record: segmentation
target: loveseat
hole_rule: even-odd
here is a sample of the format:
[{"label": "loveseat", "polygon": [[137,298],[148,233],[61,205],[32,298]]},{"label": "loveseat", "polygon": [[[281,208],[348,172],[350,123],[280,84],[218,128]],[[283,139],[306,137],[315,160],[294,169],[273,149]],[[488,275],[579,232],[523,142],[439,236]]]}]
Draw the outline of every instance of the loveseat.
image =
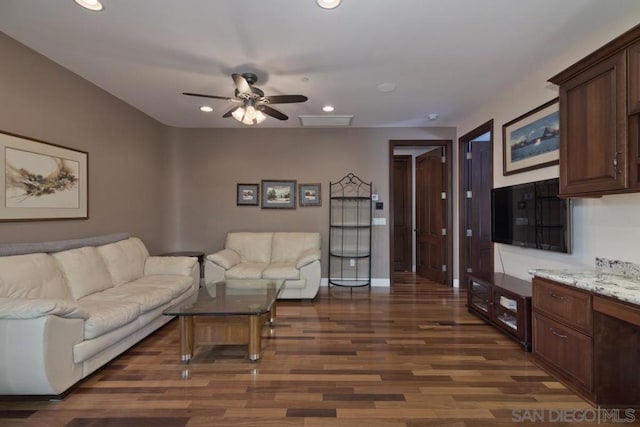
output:
[{"label": "loveseat", "polygon": [[205,257],[205,279],[207,283],[229,279],[285,279],[285,287],[278,299],[313,299],[317,294],[320,286],[321,272],[320,260],[321,256],[321,241],[320,234],[315,232],[231,232],[226,235],[224,249]]},{"label": "loveseat", "polygon": [[0,244],[0,395],[61,395],[73,385],[169,321],[171,317],[161,314],[167,307],[194,294],[199,287],[199,270],[196,257],[151,257],[141,239],[124,234],[40,244]]}]

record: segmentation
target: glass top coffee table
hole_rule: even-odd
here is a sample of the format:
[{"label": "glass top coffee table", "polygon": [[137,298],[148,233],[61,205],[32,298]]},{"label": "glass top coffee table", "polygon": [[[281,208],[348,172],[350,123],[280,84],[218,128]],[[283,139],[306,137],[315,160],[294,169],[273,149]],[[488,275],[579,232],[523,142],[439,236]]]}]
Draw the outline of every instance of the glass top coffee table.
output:
[{"label": "glass top coffee table", "polygon": [[165,310],[162,314],[178,316],[181,339],[181,360],[187,364],[192,358],[195,344],[243,344],[248,346],[248,355],[250,360],[255,361],[261,357],[261,330],[266,320],[273,323],[276,313],[276,299],[284,288],[284,280],[258,279],[229,279],[221,282],[208,283],[194,296]]}]

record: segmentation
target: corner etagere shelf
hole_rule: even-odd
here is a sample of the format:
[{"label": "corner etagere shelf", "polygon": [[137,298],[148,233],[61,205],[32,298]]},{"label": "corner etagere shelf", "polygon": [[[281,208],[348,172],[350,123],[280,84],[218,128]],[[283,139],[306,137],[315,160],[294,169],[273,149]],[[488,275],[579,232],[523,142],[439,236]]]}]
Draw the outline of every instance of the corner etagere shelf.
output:
[{"label": "corner etagere shelf", "polygon": [[330,219],[329,242],[329,286],[358,287],[371,286],[371,253],[372,205],[371,198],[372,182],[366,183],[353,173],[349,173],[337,182],[330,184]]}]

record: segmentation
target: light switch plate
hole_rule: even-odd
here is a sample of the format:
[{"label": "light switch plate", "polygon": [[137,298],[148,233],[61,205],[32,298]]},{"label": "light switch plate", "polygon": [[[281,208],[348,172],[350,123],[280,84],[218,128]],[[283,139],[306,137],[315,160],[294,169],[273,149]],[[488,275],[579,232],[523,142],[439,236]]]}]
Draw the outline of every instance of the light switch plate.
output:
[{"label": "light switch plate", "polygon": [[384,217],[374,217],[373,220],[373,225],[386,225],[386,218]]}]

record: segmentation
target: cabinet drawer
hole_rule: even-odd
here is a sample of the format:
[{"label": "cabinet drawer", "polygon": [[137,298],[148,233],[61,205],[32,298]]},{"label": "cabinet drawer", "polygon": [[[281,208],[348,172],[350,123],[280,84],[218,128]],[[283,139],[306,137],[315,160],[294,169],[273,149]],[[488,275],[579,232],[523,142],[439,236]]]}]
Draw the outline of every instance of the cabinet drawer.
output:
[{"label": "cabinet drawer", "polygon": [[533,314],[533,337],[534,353],[539,357],[556,368],[559,372],[581,388],[587,391],[593,391],[593,345],[592,338],[552,320],[538,313]]},{"label": "cabinet drawer", "polygon": [[540,278],[533,278],[533,306],[535,310],[546,315],[554,320],[559,321],[575,328],[591,336],[592,334],[592,323],[591,296],[589,293],[565,286]]}]

